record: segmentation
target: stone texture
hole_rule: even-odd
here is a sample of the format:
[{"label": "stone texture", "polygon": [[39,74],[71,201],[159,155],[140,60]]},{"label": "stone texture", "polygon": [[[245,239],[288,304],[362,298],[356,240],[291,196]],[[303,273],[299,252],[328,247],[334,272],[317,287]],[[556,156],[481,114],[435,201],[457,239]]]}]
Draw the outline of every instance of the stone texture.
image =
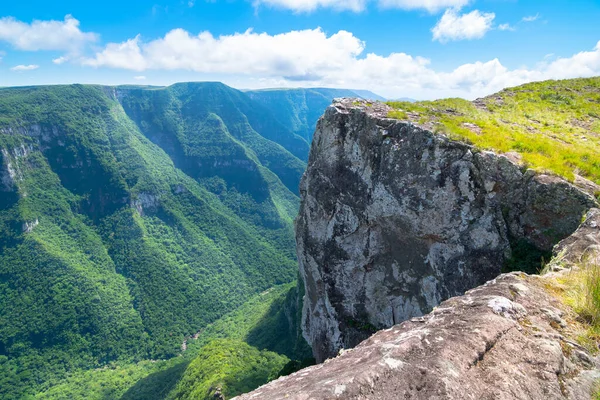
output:
[{"label": "stone texture", "polygon": [[593,208],[589,211],[586,216],[584,221],[574,234],[563,240],[557,245],[554,251],[556,255],[556,259],[555,264],[558,264],[569,267],[580,263],[591,262],[599,263],[600,259],[600,209]]},{"label": "stone texture", "polygon": [[370,400],[412,399],[434,400],[439,399],[476,399],[515,400],[590,399],[596,382],[600,377],[600,361],[572,340],[565,320],[573,317],[572,312],[545,290],[546,278],[518,273],[511,273],[499,277],[461,296],[445,301],[431,313],[379,332],[353,349],[342,351],[338,357],[272,382],[248,394],[240,396],[238,400],[267,400],[276,399],[299,400],[351,399]]},{"label": "stone texture", "polygon": [[470,146],[411,124],[386,118],[389,109],[381,103],[372,104],[351,99],[334,101],[320,120],[313,140],[308,168],[301,182],[302,205],[296,226],[297,248],[301,275],[306,285],[303,319],[303,332],[319,362],[358,344],[378,330],[427,313],[443,300],[455,296],[498,276],[504,263],[511,255],[511,243],[521,239],[542,250],[551,250],[554,244],[571,234],[578,226],[584,213],[595,204],[594,198],[559,178],[533,173],[516,164],[508,157],[475,150]]}]

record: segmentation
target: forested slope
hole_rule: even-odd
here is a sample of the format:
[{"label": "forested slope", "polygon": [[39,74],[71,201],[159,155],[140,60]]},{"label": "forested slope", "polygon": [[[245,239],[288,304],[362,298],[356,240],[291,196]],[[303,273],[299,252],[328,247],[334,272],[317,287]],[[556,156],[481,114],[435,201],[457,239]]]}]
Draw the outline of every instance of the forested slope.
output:
[{"label": "forested slope", "polygon": [[99,367],[114,360],[129,361],[172,357],[179,354],[184,337],[195,333],[262,290],[296,279],[296,264],[293,251],[292,221],[298,205],[294,184],[299,180],[304,163],[284,148],[302,153],[305,142],[283,129],[265,109],[254,113],[246,95],[219,84],[186,84],[160,89],[77,85],[0,89],[0,334],[0,398],[20,398],[72,370]]},{"label": "forested slope", "polygon": [[331,103],[334,98],[348,97],[355,98],[362,98],[370,100],[386,100],[370,91],[340,89],[318,88],[296,89],[270,89],[250,91],[246,92],[251,99],[263,105],[271,111],[277,120],[289,128],[292,132],[310,142],[316,127],[317,120]]}]

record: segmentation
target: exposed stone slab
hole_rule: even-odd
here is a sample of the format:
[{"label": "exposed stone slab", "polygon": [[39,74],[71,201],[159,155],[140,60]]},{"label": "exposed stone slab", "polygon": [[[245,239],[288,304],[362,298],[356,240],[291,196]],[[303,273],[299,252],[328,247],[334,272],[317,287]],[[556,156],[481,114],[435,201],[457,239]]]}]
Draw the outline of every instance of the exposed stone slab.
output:
[{"label": "exposed stone slab", "polygon": [[238,397],[239,400],[268,400],[277,399],[300,400],[350,399],[373,400],[409,399],[477,399],[516,400],[589,399],[596,381],[600,378],[599,361],[569,338],[565,323],[570,311],[544,290],[544,277],[514,273],[501,276],[478,288],[444,302],[431,313],[379,332],[353,349],[344,351],[338,357],[272,382],[251,393]]}]

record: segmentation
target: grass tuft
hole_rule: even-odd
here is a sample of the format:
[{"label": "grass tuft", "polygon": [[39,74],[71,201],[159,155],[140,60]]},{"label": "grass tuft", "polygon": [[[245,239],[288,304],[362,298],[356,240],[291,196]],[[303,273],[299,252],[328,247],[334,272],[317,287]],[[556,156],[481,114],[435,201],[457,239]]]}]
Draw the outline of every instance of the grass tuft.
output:
[{"label": "grass tuft", "polygon": [[561,286],[559,291],[554,286],[552,292],[560,298],[562,302],[570,306],[577,315],[576,321],[575,338],[579,344],[595,355],[599,352],[600,338],[600,259],[590,259],[590,258],[581,262],[578,267],[573,269],[567,274],[557,279],[557,283]]}]

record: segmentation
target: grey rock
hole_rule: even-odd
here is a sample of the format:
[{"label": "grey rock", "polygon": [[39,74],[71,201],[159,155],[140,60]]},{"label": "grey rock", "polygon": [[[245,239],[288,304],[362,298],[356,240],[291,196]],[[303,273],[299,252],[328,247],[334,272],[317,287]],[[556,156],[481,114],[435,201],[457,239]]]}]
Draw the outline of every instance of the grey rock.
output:
[{"label": "grey rock", "polygon": [[[547,175],[537,175],[514,162],[514,158],[476,150],[470,146],[411,124],[387,118],[389,107],[380,103],[368,103],[353,99],[337,99],[319,121],[313,141],[307,170],[301,182],[301,208],[296,224],[297,250],[301,275],[306,288],[303,317],[303,332],[317,360],[322,361],[358,344],[376,331],[428,313],[443,300],[459,295],[499,275],[503,264],[511,255],[511,241],[522,240],[539,249],[549,251],[556,243],[576,230],[584,213],[596,204],[595,199],[562,179]],[[496,305],[505,314],[519,316],[521,311],[498,299]]]},{"label": "grey rock", "polygon": [[[599,360],[569,340],[562,329],[551,322],[544,310],[552,310],[557,315],[570,312],[544,289],[545,278],[518,273],[503,275],[461,296],[446,301],[429,314],[379,332],[353,349],[343,351],[338,357],[272,382],[248,394],[240,396],[238,400],[269,400],[273,399],[306,400],[344,399],[348,400],[439,399],[485,399],[516,400],[589,399],[597,381],[600,377]],[[516,293],[514,287],[522,288]]]},{"label": "grey rock", "polygon": [[600,236],[599,232],[600,226],[600,209],[594,208],[588,211],[583,222],[574,234],[558,243],[554,249],[556,257],[555,263],[570,266],[581,263],[592,261],[598,262],[600,255]]}]

